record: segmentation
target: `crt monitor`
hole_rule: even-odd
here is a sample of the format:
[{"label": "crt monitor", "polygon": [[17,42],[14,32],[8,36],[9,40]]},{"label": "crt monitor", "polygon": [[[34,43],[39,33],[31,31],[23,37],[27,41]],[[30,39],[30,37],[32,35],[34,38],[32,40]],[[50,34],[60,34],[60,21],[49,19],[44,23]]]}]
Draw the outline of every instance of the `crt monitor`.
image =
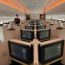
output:
[{"label": "crt monitor", "polygon": [[34,37],[34,31],[32,30],[25,30],[27,29],[19,31],[21,32],[21,40],[26,41],[33,41]]},{"label": "crt monitor", "polygon": [[41,20],[45,20],[46,16],[45,12],[44,14],[40,14],[40,18]]},{"label": "crt monitor", "polygon": [[26,20],[30,20],[31,18],[32,17],[28,14],[24,15],[26,16]]},{"label": "crt monitor", "polygon": [[15,18],[14,21],[16,25],[19,25],[20,23],[20,19],[19,18]]},{"label": "crt monitor", "polygon": [[40,42],[41,41],[49,40],[51,35],[51,30],[49,29],[40,29],[42,30],[38,30],[37,33],[37,38]]},{"label": "crt monitor", "polygon": [[40,20],[36,20],[36,25],[40,25],[40,23],[41,25]]},{"label": "crt monitor", "polygon": [[37,30],[46,29],[46,25],[37,25],[36,28]]},{"label": "crt monitor", "polygon": [[36,25],[40,25],[38,26],[43,25],[42,21],[37,19],[36,21]]},{"label": "crt monitor", "polygon": [[[26,64],[31,64],[33,61],[33,46],[29,45],[31,46],[27,45],[21,43],[20,45],[19,42],[9,41],[8,40],[9,49],[10,57],[17,60],[18,61],[19,61]],[[14,61],[15,61],[15,60],[14,59]]]},{"label": "crt monitor", "polygon": [[30,25],[32,26],[25,26],[25,29],[34,30],[34,26]]},{"label": "crt monitor", "polygon": [[35,20],[33,19],[34,20],[30,20],[27,25],[30,26],[28,25],[32,26],[30,25],[34,26],[35,24]]},{"label": "crt monitor", "polygon": [[63,53],[63,51],[64,41],[63,40],[61,41],[56,42],[56,41],[51,43],[51,44],[44,45],[44,42],[42,46],[41,44],[39,47],[39,60],[41,64],[46,64],[53,61],[58,59],[62,57]]}]

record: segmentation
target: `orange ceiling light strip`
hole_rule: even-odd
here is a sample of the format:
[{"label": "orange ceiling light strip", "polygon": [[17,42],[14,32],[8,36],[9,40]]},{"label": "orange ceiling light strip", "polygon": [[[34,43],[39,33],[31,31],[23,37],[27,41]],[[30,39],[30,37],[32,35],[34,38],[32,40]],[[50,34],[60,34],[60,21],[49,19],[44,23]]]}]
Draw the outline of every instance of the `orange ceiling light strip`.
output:
[{"label": "orange ceiling light strip", "polygon": [[24,13],[26,13],[24,11],[19,8],[17,7],[19,6],[16,6],[10,2],[9,2],[5,0],[1,0],[1,3],[3,3],[7,5],[20,11]]},{"label": "orange ceiling light strip", "polygon": [[25,7],[23,5],[21,9],[18,5],[17,7],[18,3],[16,6],[15,4],[10,1],[12,0],[0,0],[0,2],[5,4],[13,8],[14,8],[23,13],[26,13],[26,9],[24,9]]},{"label": "orange ceiling light strip", "polygon": [[20,2],[19,0],[14,0],[14,3],[15,1],[17,6],[17,4],[21,7],[23,7],[24,5],[25,9],[29,10],[23,2],[24,1]]},{"label": "orange ceiling light strip", "polygon": [[25,11],[29,11],[29,10],[24,4],[19,2],[19,0],[6,0],[14,4],[20,8],[22,9],[22,7]]},{"label": "orange ceiling light strip", "polygon": [[42,13],[45,13],[47,7],[51,5],[53,3],[57,1],[58,0],[46,0],[46,1],[42,9],[41,10]]},{"label": "orange ceiling light strip", "polygon": [[48,0],[48,2],[46,2],[45,7],[47,7],[56,2],[60,0]]},{"label": "orange ceiling light strip", "polygon": [[27,12],[25,13],[30,13],[31,12],[29,8],[28,10],[28,7],[22,2],[24,1],[20,2],[19,0],[13,0],[15,1],[11,0],[9,1],[11,1],[17,5],[20,6],[18,7],[22,9],[22,8]]},{"label": "orange ceiling light strip", "polygon": [[65,0],[57,0],[57,1],[53,3],[49,6],[45,7],[45,12],[47,12],[56,7],[65,2]]}]

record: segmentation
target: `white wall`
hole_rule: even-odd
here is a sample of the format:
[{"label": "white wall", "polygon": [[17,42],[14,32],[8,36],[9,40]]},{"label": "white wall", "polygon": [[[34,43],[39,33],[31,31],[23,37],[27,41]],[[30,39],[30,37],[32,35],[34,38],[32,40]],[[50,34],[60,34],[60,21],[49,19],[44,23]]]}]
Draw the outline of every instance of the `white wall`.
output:
[{"label": "white wall", "polygon": [[61,20],[65,21],[65,15],[46,15],[46,19],[54,19]]},{"label": "white wall", "polygon": [[4,42],[5,40],[4,41],[4,36],[3,27],[0,27],[0,42]]},{"label": "white wall", "polygon": [[[0,19],[0,23],[9,22],[10,21],[14,21],[15,16],[1,16]],[[22,20],[25,20],[25,16],[20,16],[18,17]]]}]

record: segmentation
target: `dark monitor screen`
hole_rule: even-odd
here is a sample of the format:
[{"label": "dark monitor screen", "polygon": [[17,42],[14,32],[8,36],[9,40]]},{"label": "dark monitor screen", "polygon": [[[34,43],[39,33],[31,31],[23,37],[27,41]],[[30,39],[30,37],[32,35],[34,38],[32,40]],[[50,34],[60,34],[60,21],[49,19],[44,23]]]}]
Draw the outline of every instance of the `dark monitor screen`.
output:
[{"label": "dark monitor screen", "polygon": [[31,16],[26,14],[25,17],[26,15],[26,20],[30,20],[31,18]]},{"label": "dark monitor screen", "polygon": [[10,56],[15,59],[24,63],[29,64],[33,62],[33,52],[32,47],[27,45],[19,44],[15,42],[10,41],[8,42],[9,44],[9,48]]},{"label": "dark monitor screen", "polygon": [[45,20],[46,16],[45,12],[44,14],[40,14],[40,19],[43,20],[41,19]]},{"label": "dark monitor screen", "polygon": [[62,57],[63,53],[63,49],[64,41],[60,41],[58,42],[54,42],[51,44],[39,46],[39,57],[40,63],[43,63],[41,64],[46,63],[52,62],[52,61],[57,59],[61,57]]},{"label": "dark monitor screen", "polygon": [[20,23],[20,18],[15,18],[14,21],[15,25],[19,25]]},{"label": "dark monitor screen", "polygon": [[34,31],[28,30],[21,30],[21,39],[25,41],[32,41],[34,38]]},{"label": "dark monitor screen", "polygon": [[30,20],[32,21],[29,21],[27,25],[29,25],[32,26],[30,25],[34,26],[35,24],[35,20]]},{"label": "dark monitor screen", "polygon": [[25,29],[34,30],[34,26],[25,26]]},{"label": "dark monitor screen", "polygon": [[43,24],[40,20],[36,20],[36,25],[43,25]]},{"label": "dark monitor screen", "polygon": [[49,29],[44,29],[42,30],[37,31],[37,39],[40,41],[44,41],[50,39],[51,34],[50,36],[51,32],[51,30]]},{"label": "dark monitor screen", "polygon": [[34,20],[29,21],[27,25],[30,26],[28,25],[32,26],[31,25],[33,26],[36,25],[43,25],[43,24],[40,19],[39,21],[38,19],[36,20],[32,19]]},{"label": "dark monitor screen", "polygon": [[45,29],[46,27],[46,25],[41,25],[43,26],[36,26],[36,29],[41,30],[41,29]]}]

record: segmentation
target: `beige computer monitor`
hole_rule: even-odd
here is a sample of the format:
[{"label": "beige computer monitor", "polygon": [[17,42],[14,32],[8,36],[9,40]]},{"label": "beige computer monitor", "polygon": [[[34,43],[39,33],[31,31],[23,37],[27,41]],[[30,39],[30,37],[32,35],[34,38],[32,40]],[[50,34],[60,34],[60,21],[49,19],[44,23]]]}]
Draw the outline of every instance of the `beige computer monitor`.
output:
[{"label": "beige computer monitor", "polygon": [[[41,48],[41,52],[39,51],[40,54],[41,54],[41,52],[42,52],[42,55],[44,55],[41,57],[41,55],[39,57],[41,57],[40,60],[41,63],[45,65],[49,65],[52,64],[58,61],[63,59],[64,40],[60,38],[52,39],[53,40],[45,41],[45,42],[42,42],[40,43],[40,47],[39,48]],[[58,54],[54,56],[53,54],[53,52],[55,53],[55,51],[57,51],[56,53]],[[42,59],[41,59],[42,57],[44,58],[43,60],[45,60],[43,62],[41,61]],[[56,44],[58,49],[58,52],[56,48]],[[51,48],[55,48],[56,50],[54,51],[54,49],[51,49]],[[51,53],[51,50],[53,50],[53,52]],[[52,59],[51,57],[54,57],[54,59]],[[52,47],[50,48],[50,47]],[[47,50],[45,51],[45,50]],[[44,50],[44,51],[43,50]],[[43,52],[42,51],[43,51]],[[46,52],[47,51],[47,52]],[[47,54],[46,54],[47,53]],[[51,54],[51,55],[50,54]],[[45,56],[44,56],[45,55]],[[49,55],[50,55],[50,56]],[[44,56],[44,57],[43,57]]]},{"label": "beige computer monitor", "polygon": [[[30,58],[32,54],[32,51],[33,53],[31,46],[32,48],[31,43],[19,40],[13,39],[11,40],[9,40],[8,44],[9,46],[10,58],[12,60],[24,65],[28,65],[34,62],[32,62],[33,60],[32,58],[32,61],[30,61],[31,59]],[[24,53],[26,54],[23,54]],[[29,54],[29,55],[28,56],[28,54]],[[22,56],[21,57],[21,55],[22,55]],[[30,56],[30,57],[29,58],[29,56]]]}]

